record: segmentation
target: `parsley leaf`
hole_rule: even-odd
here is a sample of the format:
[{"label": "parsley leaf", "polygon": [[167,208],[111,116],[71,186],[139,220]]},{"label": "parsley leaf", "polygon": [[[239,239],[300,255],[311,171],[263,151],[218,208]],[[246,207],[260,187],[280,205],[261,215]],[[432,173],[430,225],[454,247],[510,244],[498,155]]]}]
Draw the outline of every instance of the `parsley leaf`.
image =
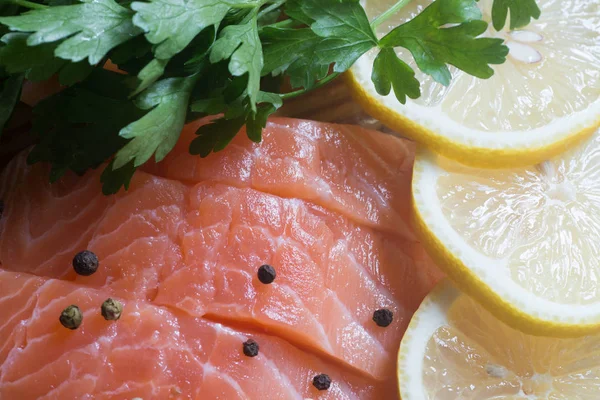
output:
[{"label": "parsley leaf", "polygon": [[180,52],[204,29],[211,26],[218,26],[230,10],[236,7],[247,7],[258,2],[249,0],[152,0],[148,2],[133,2],[131,8],[137,12],[133,18],[134,24],[144,30],[148,41],[156,45],[154,52],[156,57],[160,59],[168,59]]},{"label": "parsley leaf", "polygon": [[[3,1],[4,2],[0,2],[0,17],[18,15],[19,7],[18,5],[11,2]],[[0,25],[0,37],[9,31],[5,26]]]},{"label": "parsley leaf", "polygon": [[189,74],[198,73],[208,64],[210,52],[214,43],[217,39],[217,35],[218,33],[214,26],[205,29],[181,52],[173,58],[173,63],[180,66],[179,70]]},{"label": "parsley leaf", "polygon": [[319,46],[325,39],[317,35],[309,28],[300,29],[282,28],[265,28],[260,36],[265,42],[263,75],[271,74],[279,75],[285,72],[289,77],[292,88],[302,87],[309,89],[313,87],[316,81],[323,79],[329,71],[329,63],[322,61],[319,55]]},{"label": "parsley leaf", "polygon": [[95,67],[84,61],[74,63],[67,63],[59,72],[59,82],[63,85],[69,86],[82,81],[88,77],[92,72]]},{"label": "parsley leaf", "polygon": [[12,3],[7,2],[4,2],[0,3],[0,15],[4,16],[8,16],[16,14],[19,8],[19,5]]},{"label": "parsley leaf", "polygon": [[[270,25],[275,24],[281,15],[281,10],[279,7],[282,5],[278,5],[280,6],[269,11],[265,12],[261,11],[261,12],[258,16],[258,27],[262,27]],[[284,4],[285,1],[280,2]]]},{"label": "parsley leaf", "polygon": [[0,133],[1,133],[6,123],[10,119],[13,110],[19,98],[23,81],[23,75],[14,75],[5,79],[1,85],[0,96]]},{"label": "parsley leaf", "polygon": [[169,60],[163,60],[154,58],[145,66],[138,73],[137,77],[139,84],[135,90],[131,95],[136,95],[149,87],[154,83],[164,74],[166,66]]},{"label": "parsley leaf", "polygon": [[257,112],[246,119],[246,132],[249,139],[256,143],[260,143],[262,139],[262,131],[266,126],[268,118],[272,114],[277,110],[276,106],[272,104],[268,104],[258,108]]},{"label": "parsley leaf", "polygon": [[56,45],[55,43],[43,44],[34,47],[27,45],[27,40],[30,35],[26,33],[8,33],[2,37],[2,41],[5,45],[0,48],[0,64],[10,73],[25,73],[25,77],[30,80],[37,81],[47,80],[65,65],[66,61],[55,57],[54,52]]},{"label": "parsley leaf", "polygon": [[285,12],[304,23],[311,22],[310,27],[317,36],[327,39],[320,43],[317,50],[317,54],[322,64],[328,64],[335,63],[334,72],[342,72],[351,67],[361,55],[377,45],[377,38],[371,27],[366,14],[358,0],[290,0]]},{"label": "parsley leaf", "polygon": [[189,150],[191,154],[198,155],[203,158],[208,156],[212,152],[221,150],[225,148],[243,126],[245,122],[244,115],[233,119],[220,118],[208,124],[201,126],[196,133],[199,136],[191,142]]},{"label": "parsley leaf", "polygon": [[208,124],[201,126],[196,133],[198,137],[194,139],[190,145],[190,153],[206,157],[212,152],[217,152],[225,148],[245,124],[248,138],[255,142],[260,142],[262,130],[266,125],[268,117],[278,109],[283,104],[280,95],[264,92],[259,92],[257,98],[260,105],[255,113],[248,109],[248,106],[235,107],[227,111],[224,117],[215,120]]},{"label": "parsley leaf", "polygon": [[207,56],[210,49],[216,38],[216,29],[212,26],[202,30],[198,35],[194,37],[186,47],[171,57],[167,58],[160,58],[156,55],[142,68],[138,69],[136,88],[133,93],[133,96],[145,90],[158,80],[163,75],[170,77],[192,75],[198,72],[202,62]]},{"label": "parsley leaf", "polygon": [[110,57],[111,61],[118,65],[127,63],[135,59],[138,59],[148,55],[151,51],[152,45],[146,41],[144,36],[138,36],[118,46],[113,50],[111,52]]},{"label": "parsley leaf", "polygon": [[33,81],[41,81],[46,80],[58,72],[60,83],[64,85],[71,85],[84,79],[91,73],[92,67],[86,62],[70,63],[54,56],[54,52],[57,46],[57,43],[49,43],[36,46],[27,46],[27,40],[30,34],[14,32],[4,35],[1,39],[5,46],[0,47],[0,64],[11,74],[19,73],[24,73],[26,78]]},{"label": "parsley leaf", "polygon": [[226,109],[227,105],[224,100],[223,96],[214,96],[216,97],[205,98],[196,100],[191,106],[192,111],[206,115],[216,115],[222,113]]},{"label": "parsley leaf", "polygon": [[143,113],[128,98],[128,92],[124,83],[127,76],[101,69],[95,69],[88,80],[62,91],[42,101],[34,108],[33,131],[39,135],[39,141],[28,156],[28,163],[47,162],[52,164],[51,180],[56,180],[69,169],[80,175],[90,168],[96,168],[127,143],[126,139],[120,137],[118,133],[121,127],[141,117]]},{"label": "parsley leaf", "polygon": [[415,77],[415,72],[410,66],[400,59],[392,48],[385,48],[379,53],[374,62],[372,76],[372,80],[378,93],[385,96],[389,94],[392,88],[393,88],[396,97],[400,103],[405,104],[407,96],[413,99],[419,98],[421,94],[419,81]]},{"label": "parsley leaf", "polygon": [[260,78],[263,65],[263,56],[261,43],[258,34],[258,30],[256,16],[246,23],[238,25],[231,25],[224,28],[219,38],[213,45],[210,55],[210,62],[214,64],[226,59],[230,59],[228,67],[233,76],[241,76],[247,73],[248,77],[247,94],[250,99],[250,105],[253,111],[256,111],[256,103],[257,97],[260,87]]},{"label": "parsley leaf", "polygon": [[200,73],[205,76],[210,76],[210,79],[199,80],[193,91],[192,96],[194,100],[190,107],[192,112],[201,114],[204,116],[224,113],[228,105],[241,96],[244,90],[247,85],[245,77],[236,77],[232,79],[229,74],[227,64],[225,62],[218,64],[207,64]]},{"label": "parsley leaf", "polygon": [[215,40],[215,29],[211,27],[204,30],[181,52],[170,59],[151,58],[150,61],[137,71],[137,80],[131,84],[137,87],[132,94],[132,97],[148,88],[162,76],[171,77],[179,77],[192,75],[198,72],[212,45]]},{"label": "parsley leaf", "polygon": [[200,117],[204,116],[228,113],[228,115],[232,115],[231,108],[240,108],[242,111],[237,114],[242,115],[247,107],[243,104],[244,98],[248,104],[248,98],[244,95],[247,85],[248,75],[237,77],[233,77],[229,74],[227,62],[223,62],[216,64],[210,64],[208,61],[200,73],[204,76],[210,76],[210,79],[199,80],[194,89],[192,96],[193,100],[190,107],[191,111]]},{"label": "parsley leaf", "polygon": [[283,105],[280,95],[266,92],[259,92],[258,101],[261,105],[255,114],[250,114],[246,120],[246,132],[249,139],[257,143],[261,142],[262,136],[262,131],[265,127],[269,116]]},{"label": "parsley leaf", "polygon": [[356,0],[292,0],[287,3],[286,13],[296,20],[310,26],[310,28],[265,27],[260,34],[264,42],[265,65],[263,69],[263,75],[271,74],[276,75],[284,73],[289,76],[292,87],[312,88],[316,82],[324,78],[328,73],[330,64],[334,64],[334,72],[344,72],[364,53],[377,45],[377,39],[370,25],[364,10]]},{"label": "parsley leaf", "polygon": [[536,0],[494,0],[492,11],[492,20],[494,28],[498,31],[504,28],[509,10],[510,8],[510,28],[511,30],[525,26],[530,23],[532,18],[537,19],[541,16],[541,11],[536,2]]},{"label": "parsley leaf", "polygon": [[[34,110],[33,129],[40,139],[28,157],[30,162],[46,161],[52,164],[51,180],[57,179],[68,169],[80,174],[111,160],[101,176],[104,193],[116,193],[123,186],[127,188],[137,168],[153,156],[159,162],[171,151],[179,137],[183,124],[204,115],[223,115],[200,128],[190,146],[190,152],[204,156],[224,148],[244,127],[249,140],[259,142],[269,117],[288,99],[330,82],[370,49],[379,48],[371,77],[379,94],[388,95],[393,91],[400,103],[420,96],[420,85],[412,68],[397,56],[395,47],[404,47],[410,51],[419,68],[439,82],[447,85],[451,78],[448,66],[453,65],[471,75],[486,79],[494,73],[489,64],[503,63],[508,52],[500,39],[478,38],[487,28],[475,0],[434,0],[422,13],[378,40],[359,0],[133,0],[43,0],[38,3],[20,0],[18,4],[0,3],[0,79],[0,125],[8,119],[18,98],[22,80],[46,80],[58,74],[60,83],[69,87],[38,104]],[[494,0],[492,19],[495,27],[504,26],[510,10],[511,27],[520,26],[539,16],[539,9],[532,0]],[[106,60],[116,63],[123,74],[103,70]],[[283,80],[289,80],[295,90],[285,94],[280,93]],[[380,22],[400,8],[401,2],[373,22]]]},{"label": "parsley leaf", "polygon": [[18,16],[0,17],[0,23],[7,25],[14,31],[29,32],[34,32],[27,40],[28,46],[34,46],[66,39],[55,48],[55,56],[76,62],[88,59],[91,65],[98,64],[111,49],[141,33],[141,30],[133,25],[131,18],[131,11],[112,0],[83,0],[80,4],[64,6],[56,6],[27,12]]},{"label": "parsley leaf", "polygon": [[131,161],[120,168],[114,170],[114,160],[106,166],[102,174],[100,180],[102,184],[102,190],[104,195],[116,194],[123,186],[126,191],[129,187],[130,182],[137,169],[134,165],[134,161]]},{"label": "parsley leaf", "polygon": [[147,162],[154,153],[157,162],[162,160],[172,149],[175,145],[185,122],[190,94],[196,81],[196,76],[187,78],[170,78],[159,81],[140,95],[135,101],[137,106],[144,110],[151,110],[145,116],[122,129],[119,133],[121,137],[132,140],[116,154],[114,168],[120,168],[133,159],[135,167]]},{"label": "parsley leaf", "polygon": [[78,3],[78,0],[45,0],[44,2],[52,6],[56,6],[73,5]]},{"label": "parsley leaf", "polygon": [[[476,38],[487,30],[488,24],[481,20],[481,12],[474,0],[437,0],[416,17],[406,23],[395,28],[380,41],[380,47],[405,47],[411,52],[419,68],[438,82],[444,85],[449,85],[451,78],[451,74],[446,64],[450,64],[474,76],[485,79],[491,77],[495,71],[487,64],[500,64],[504,62],[508,53],[508,48],[504,46],[502,39],[484,38]],[[451,27],[443,28],[446,24],[459,24]]]}]

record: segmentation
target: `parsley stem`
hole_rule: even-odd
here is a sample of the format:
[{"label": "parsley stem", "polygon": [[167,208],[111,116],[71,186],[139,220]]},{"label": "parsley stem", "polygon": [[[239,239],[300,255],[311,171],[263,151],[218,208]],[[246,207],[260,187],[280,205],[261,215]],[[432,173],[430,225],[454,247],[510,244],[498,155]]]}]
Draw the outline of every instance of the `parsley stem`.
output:
[{"label": "parsley stem", "polygon": [[340,76],[340,73],[332,73],[326,77],[315,84],[312,88],[308,89],[302,89],[288,93],[283,94],[280,96],[282,100],[286,100],[300,96],[313,90],[324,86]]},{"label": "parsley stem", "polygon": [[33,9],[44,9],[48,6],[41,4],[25,0],[10,0],[12,3],[26,8]]},{"label": "parsley stem", "polygon": [[386,20],[399,11],[412,0],[400,0],[394,5],[386,11],[380,15],[372,21],[371,26],[374,30]]},{"label": "parsley stem", "polygon": [[259,12],[258,16],[259,20],[263,15],[267,14],[272,11],[282,6],[286,1],[287,0],[281,0],[277,1],[272,4]]},{"label": "parsley stem", "polygon": [[238,9],[259,8],[263,6],[266,2],[268,0],[257,0],[259,1],[244,3],[236,4],[234,7]]},{"label": "parsley stem", "polygon": [[275,24],[266,25],[259,27],[259,32],[262,32],[264,28],[292,28],[297,25],[298,25],[298,22],[291,19],[287,19],[274,23]]}]

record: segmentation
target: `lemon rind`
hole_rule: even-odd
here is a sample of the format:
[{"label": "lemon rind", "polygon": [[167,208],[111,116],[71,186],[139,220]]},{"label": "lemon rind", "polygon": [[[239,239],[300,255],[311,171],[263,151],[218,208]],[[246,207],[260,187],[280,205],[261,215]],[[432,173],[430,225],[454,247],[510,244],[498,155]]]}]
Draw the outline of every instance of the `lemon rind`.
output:
[{"label": "lemon rind", "polygon": [[[428,294],[413,316],[403,337],[397,359],[397,375],[400,397],[404,400],[422,400],[423,382],[422,378],[424,357],[429,339],[438,328],[449,324],[448,319],[448,312],[453,303],[461,294],[448,280],[444,279]],[[408,371],[414,371],[416,376],[409,374]]]},{"label": "lemon rind", "polygon": [[[521,167],[535,164],[555,156],[574,146],[592,134],[600,124],[600,98],[584,111],[575,114],[585,119],[583,124],[566,124],[572,129],[568,130],[563,129],[559,132],[540,137],[528,144],[519,147],[507,140],[502,142],[500,134],[495,134],[496,143],[486,142],[482,137],[478,144],[468,139],[452,138],[430,129],[412,120],[406,116],[387,106],[384,102],[385,98],[377,94],[371,82],[362,83],[354,71],[361,66],[355,66],[343,75],[355,101],[369,114],[389,127],[427,147],[431,150],[448,158],[473,167],[490,169],[495,168]],[[531,137],[531,131],[513,132],[515,136]],[[488,132],[480,132],[482,136],[491,134]],[[571,116],[570,120],[576,120],[576,116]]]},{"label": "lemon rind", "polygon": [[[438,237],[444,237],[441,225],[450,226],[447,221],[432,221],[430,206],[421,197],[421,185],[435,185],[430,176],[424,178],[424,170],[431,167],[431,158],[436,156],[422,148],[418,148],[416,157],[413,177],[412,196],[413,222],[417,235],[432,258],[462,292],[466,293],[480,303],[497,318],[514,328],[528,334],[555,337],[577,337],[600,330],[600,305],[594,304],[577,305],[556,303],[537,297],[512,281],[510,287],[501,292],[498,276],[490,276],[488,281],[480,277],[474,269],[466,264],[471,264],[475,261],[455,248],[456,243],[447,244]],[[569,313],[561,314],[558,309],[568,309]],[[577,316],[577,310],[585,311],[585,315]],[[455,233],[457,242],[460,234]]]}]

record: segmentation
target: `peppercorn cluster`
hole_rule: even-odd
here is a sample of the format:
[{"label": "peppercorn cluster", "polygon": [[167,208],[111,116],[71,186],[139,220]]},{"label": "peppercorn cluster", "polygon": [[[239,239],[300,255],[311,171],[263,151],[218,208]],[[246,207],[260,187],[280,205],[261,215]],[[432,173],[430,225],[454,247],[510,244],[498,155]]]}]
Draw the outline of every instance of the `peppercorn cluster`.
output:
[{"label": "peppercorn cluster", "polygon": [[[89,276],[93,274],[98,270],[99,264],[99,260],[95,253],[88,250],[84,250],[76,254],[73,259],[72,263],[74,270],[78,275],[85,276]],[[59,320],[62,325],[66,328],[72,330],[78,329],[83,322],[83,314],[80,308],[76,305],[70,305],[61,312]],[[100,313],[105,320],[110,321],[115,321],[120,319],[123,309],[123,305],[119,301],[109,298],[102,303],[100,309]]]},{"label": "peppercorn cluster", "polygon": [[[97,255],[87,249],[76,254],[72,262],[74,270],[78,275],[85,276],[89,276],[95,273],[98,269],[100,264]],[[59,319],[61,324],[66,328],[72,330],[78,329],[81,325],[83,321],[83,314],[80,308],[76,305],[70,305],[61,312]],[[110,321],[116,321],[120,319],[123,311],[123,306],[119,301],[109,298],[102,303],[100,309],[100,313],[105,320]],[[267,263],[259,267],[257,271],[257,277],[260,283],[267,285],[273,284],[277,275],[275,268]],[[393,312],[385,308],[374,310],[372,320],[380,327],[388,327],[393,321]],[[242,343],[242,351],[243,355],[249,358],[255,358],[259,356],[260,346],[258,342],[253,339],[249,339]],[[332,383],[331,377],[323,372],[314,376],[312,380],[312,385],[319,391],[323,391],[327,390],[331,387]],[[3,205],[0,201],[0,212],[1,214]]]}]

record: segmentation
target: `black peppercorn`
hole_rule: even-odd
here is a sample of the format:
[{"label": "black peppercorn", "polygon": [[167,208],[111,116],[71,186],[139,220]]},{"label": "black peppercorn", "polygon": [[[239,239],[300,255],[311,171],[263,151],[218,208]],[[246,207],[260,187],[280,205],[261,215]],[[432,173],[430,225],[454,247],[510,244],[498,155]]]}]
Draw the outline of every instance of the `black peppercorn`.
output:
[{"label": "black peppercorn", "polygon": [[71,305],[63,310],[59,318],[60,323],[66,328],[73,330],[77,329],[81,324],[83,319],[83,315],[80,309],[75,305]]},{"label": "black peppercorn", "polygon": [[329,389],[331,384],[331,380],[329,376],[325,374],[318,374],[320,375],[316,375],[313,379],[313,386],[319,390],[321,391]]},{"label": "black peppercorn", "polygon": [[264,284],[269,284],[273,282],[275,280],[276,276],[276,272],[275,270],[272,266],[268,265],[263,265],[258,269],[258,273],[257,273],[259,281]]},{"label": "black peppercorn", "polygon": [[390,325],[392,323],[393,319],[393,312],[388,309],[377,309],[373,314],[373,320],[378,326],[382,327],[386,327]]},{"label": "black peppercorn", "polygon": [[98,270],[99,262],[97,257],[92,251],[85,250],[75,255],[72,263],[75,271],[78,275],[89,276],[96,272],[97,268]]},{"label": "black peppercorn", "polygon": [[247,341],[243,343],[243,353],[248,357],[254,357],[258,355],[259,351],[259,346],[257,342],[251,339],[248,339]]},{"label": "black peppercorn", "polygon": [[101,313],[105,320],[118,320],[121,316],[123,308],[122,304],[118,301],[109,298],[102,304],[101,309]]}]

